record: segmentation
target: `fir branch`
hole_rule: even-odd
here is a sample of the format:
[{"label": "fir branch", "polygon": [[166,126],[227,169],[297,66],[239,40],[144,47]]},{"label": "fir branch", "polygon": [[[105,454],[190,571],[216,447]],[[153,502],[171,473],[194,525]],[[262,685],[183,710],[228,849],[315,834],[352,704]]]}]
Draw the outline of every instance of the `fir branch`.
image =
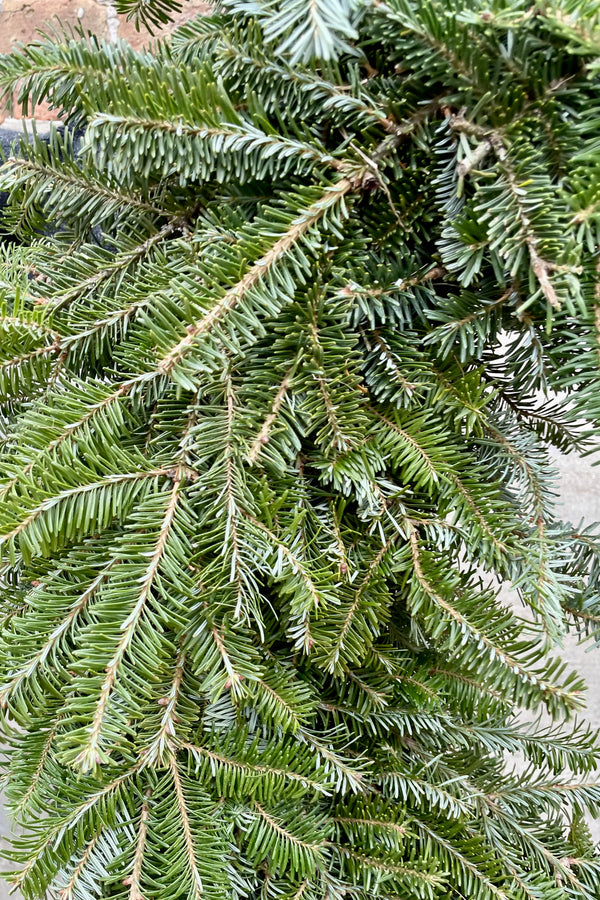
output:
[{"label": "fir branch", "polygon": [[289,251],[296,244],[302,239],[309,229],[321,220],[328,210],[342,201],[345,195],[357,188],[357,179],[345,177],[327,189],[319,200],[314,203],[300,216],[295,219],[287,232],[273,244],[269,251],[256,261],[236,285],[228,289],[203,318],[189,327],[187,335],[178,342],[158,363],[158,371],[168,375],[184,357],[202,335],[210,332],[217,323],[237,306],[248,292],[252,290]]},{"label": "fir branch", "polygon": [[[555,874],[566,882],[583,897],[592,899],[589,892],[568,865],[546,846],[540,838],[533,833],[531,829],[518,822],[516,829],[522,841],[534,848],[536,853],[540,855]],[[492,799],[487,802],[494,817],[486,820],[486,830],[495,833],[495,837],[500,837],[492,818],[498,819],[504,824],[508,824],[509,813]]]},{"label": "fir branch", "polygon": [[55,649],[64,637],[74,626],[79,617],[102,586],[116,562],[112,560],[90,584],[86,589],[73,603],[66,617],[55,627],[42,646],[31,659],[27,661],[11,679],[8,683],[0,687],[0,706],[5,708],[14,694],[25,681],[33,676]]},{"label": "fir branch", "polygon": [[277,537],[275,533],[264,524],[253,516],[247,511],[242,509],[244,516],[257,528],[266,535],[271,543],[281,552],[288,562],[293,572],[299,574],[306,588],[311,601],[311,608],[317,609],[322,604],[323,600],[321,593],[300,558],[296,555],[292,551],[283,540]]},{"label": "fir branch", "polygon": [[0,327],[6,326],[13,327],[29,331],[35,336],[46,335],[52,338],[52,343],[56,345],[60,344],[61,338],[60,334],[45,323],[17,316],[5,315],[0,315]]},{"label": "fir branch", "polygon": [[173,678],[169,693],[158,701],[165,708],[163,713],[158,731],[148,746],[141,754],[145,765],[150,766],[155,766],[163,761],[166,753],[173,753],[178,743],[176,730],[177,716],[176,711],[181,692],[185,666],[185,653],[180,651],[175,662]]},{"label": "fir branch", "polygon": [[99,831],[88,844],[79,862],[73,871],[66,886],[60,890],[58,895],[61,900],[75,900],[77,887],[80,878],[88,863],[90,857],[94,851],[103,832]]},{"label": "fir branch", "polygon": [[538,281],[542,293],[552,308],[560,310],[561,302],[550,277],[551,273],[559,268],[555,262],[544,259],[540,254],[538,248],[540,240],[533,227],[529,212],[523,203],[523,189],[519,184],[518,179],[510,160],[505,139],[499,131],[484,131],[460,115],[450,118],[450,125],[452,129],[463,133],[480,135],[493,148],[515,202],[521,225],[521,233],[529,254],[532,270]]},{"label": "fir branch", "polygon": [[152,588],[172,529],[182,484],[185,476],[183,467],[179,467],[173,477],[173,484],[155,546],[146,569],[140,581],[141,587],[134,607],[121,626],[122,636],[105,670],[106,674],[92,719],[86,744],[75,758],[73,765],[85,772],[94,771],[103,759],[99,751],[99,745],[107,709],[113,693],[121,665],[127,653],[149,600]]},{"label": "fir branch", "polygon": [[271,409],[264,421],[256,437],[253,441],[248,452],[247,458],[251,465],[256,464],[265,444],[268,443],[271,430],[277,419],[280,411],[284,403],[291,385],[294,374],[301,360],[301,355],[299,352],[293,364],[286,373],[279,386],[272,402]]},{"label": "fir branch", "polygon": [[297,735],[303,741],[316,749],[318,753],[332,768],[338,776],[338,788],[347,788],[356,793],[366,792],[370,786],[365,778],[364,772],[360,768],[351,766],[336,750],[320,740],[306,728],[300,728]]},{"label": "fir branch", "polygon": [[539,673],[530,672],[522,662],[514,657],[484,633],[471,624],[466,617],[441,596],[428,581],[422,568],[420,547],[416,528],[411,522],[405,521],[413,561],[414,573],[421,589],[446,615],[458,625],[462,633],[469,632],[476,638],[480,647],[485,649],[491,660],[495,659],[502,663],[511,672],[519,678],[524,679],[537,686],[541,692],[554,695],[569,707],[579,707],[581,700],[574,693],[566,691],[557,685],[540,678]]},{"label": "fir branch", "polygon": [[[112,260],[99,271],[91,275],[82,282],[55,297],[45,298],[48,314],[55,313],[67,306],[88,292],[98,290],[104,283],[125,270],[133,263],[138,261],[148,254],[151,249],[171,236],[181,227],[181,221],[179,217],[167,223],[136,247],[121,254],[116,254]],[[65,347],[74,346],[84,335],[76,335],[61,338]],[[91,326],[94,330],[103,326],[103,322],[96,322]]]},{"label": "fir branch", "polygon": [[44,176],[50,178],[55,182],[67,187],[83,189],[88,193],[104,200],[116,202],[124,207],[128,207],[158,216],[168,215],[169,213],[133,193],[121,191],[76,175],[57,165],[49,165],[32,158],[10,157],[5,164],[13,176],[17,177],[20,172],[24,173],[31,178]]},{"label": "fir branch", "polygon": [[14,814],[17,819],[26,813],[31,799],[35,793],[41,781],[49,755],[57,733],[61,717],[59,716],[48,731],[39,759],[26,791],[25,792],[14,807]]},{"label": "fir branch", "polygon": [[398,864],[387,859],[383,859],[354,851],[344,846],[337,846],[336,848],[341,857],[358,862],[362,865],[385,875],[394,875],[415,880],[431,887],[441,887],[445,880],[444,876],[437,874],[426,869],[416,869],[403,864]]},{"label": "fir branch", "polygon": [[415,822],[419,830],[446,852],[450,858],[457,862],[460,867],[470,873],[484,888],[491,896],[498,898],[498,900],[510,900],[509,894],[497,887],[476,864],[461,852],[457,848],[451,841],[446,839],[430,826],[421,820],[414,818]]},{"label": "fir branch", "polygon": [[35,359],[56,353],[59,349],[59,345],[56,341],[54,344],[39,347],[8,360],[4,361],[0,361],[0,378],[2,378],[3,374],[7,373],[12,369],[19,369],[25,364],[30,362]]},{"label": "fir branch", "polygon": [[327,789],[322,782],[301,773],[296,772],[290,769],[251,763],[245,760],[239,761],[233,757],[222,754],[203,746],[194,745],[184,742],[181,747],[190,752],[195,759],[207,758],[212,764],[235,769],[244,774],[262,776],[271,776],[280,777],[287,781],[309,787],[320,794],[328,794]]},{"label": "fir branch", "polygon": [[230,544],[231,552],[231,568],[230,579],[234,582],[236,591],[236,602],[234,617],[240,620],[244,611],[244,601],[243,578],[241,571],[240,552],[240,537],[238,533],[238,522],[239,510],[235,495],[234,473],[235,457],[233,445],[234,407],[235,402],[233,384],[229,372],[226,376],[225,386],[226,394],[226,427],[225,450],[225,489],[226,519],[225,542]]},{"label": "fir branch", "polygon": [[[241,152],[245,154],[266,149],[269,155],[274,155],[277,150],[280,155],[288,153],[299,159],[306,160],[341,172],[347,166],[344,162],[329,154],[323,153],[313,146],[262,132],[258,129],[247,125],[232,125],[217,127],[211,127],[205,124],[196,125],[186,122],[176,122],[129,116],[120,116],[108,113],[100,113],[90,124],[91,128],[113,127],[118,131],[136,130],[190,137],[198,141],[205,141],[220,149],[232,153]],[[150,211],[157,213],[156,209]]]},{"label": "fir branch", "polygon": [[79,822],[83,820],[86,814],[108,797],[117,792],[120,787],[130,781],[137,773],[139,766],[134,766],[122,773],[107,784],[100,787],[88,796],[86,800],[74,806],[68,814],[58,822],[49,827],[44,838],[30,858],[27,864],[12,881],[13,886],[20,889],[26,882],[35,866],[39,864],[45,855],[69,828],[75,828]]},{"label": "fir branch", "polygon": [[[141,883],[148,828],[149,811],[147,799],[142,803],[139,826],[136,841],[132,872],[129,885],[128,900],[145,900],[141,890]],[[125,884],[130,879],[123,879]]]},{"label": "fir branch", "polygon": [[121,398],[129,395],[135,386],[151,381],[152,376],[145,373],[121,383],[117,388],[95,404],[89,407],[79,419],[69,424],[61,434],[42,448],[29,463],[24,466],[20,472],[0,488],[0,499],[4,498],[18,484],[20,479],[29,474],[36,465],[49,454],[56,450],[65,442],[74,439],[79,431],[89,425],[97,414],[101,413]]},{"label": "fir branch", "polygon": [[309,888],[309,879],[304,879],[297,890],[292,899],[293,900],[301,900],[301,899]]},{"label": "fir branch", "polygon": [[336,816],[331,820],[337,823],[342,824],[365,826],[387,830],[387,829],[402,837],[408,834],[408,829],[404,826],[390,820],[382,820],[352,816]]},{"label": "fir branch", "polygon": [[198,867],[194,838],[191,827],[190,818],[177,763],[176,758],[173,754],[169,761],[170,770],[174,785],[176,802],[184,838],[186,853],[186,860],[192,880],[192,894],[193,900],[203,900],[203,884]]},{"label": "fir branch", "polygon": [[332,647],[328,648],[326,660],[328,669],[331,673],[337,670],[341,653],[343,652],[346,638],[360,609],[362,595],[376,575],[382,561],[400,535],[396,532],[380,549],[374,559],[370,562],[366,572],[359,585],[352,602],[349,606],[343,618],[338,634]]},{"label": "fir branch", "polygon": [[492,530],[483,512],[473,497],[471,493],[455,472],[448,472],[448,477],[453,483],[461,495],[466,501],[482,531],[494,546],[504,555],[509,555],[511,551],[507,544],[496,536]]},{"label": "fir branch", "polygon": [[265,823],[272,830],[285,841],[314,855],[318,867],[323,848],[327,847],[327,842],[324,840],[318,843],[310,843],[301,839],[296,835],[284,827],[271,813],[266,810],[255,800],[253,803],[252,808]]},{"label": "fir branch", "polygon": [[385,424],[385,426],[400,436],[403,442],[407,444],[411,449],[418,456],[427,472],[431,481],[435,483],[442,479],[448,477],[446,473],[442,474],[437,468],[435,463],[428,452],[422,447],[418,441],[396,422],[393,421],[387,416],[374,407],[369,407],[370,413]]},{"label": "fir branch", "polygon": [[66,500],[84,495],[103,488],[129,482],[142,481],[163,476],[169,476],[170,469],[152,469],[145,472],[126,473],[106,476],[102,481],[92,482],[65,490],[54,496],[47,498],[36,507],[20,522],[8,532],[0,534],[0,546],[13,541],[27,530],[44,513]]}]

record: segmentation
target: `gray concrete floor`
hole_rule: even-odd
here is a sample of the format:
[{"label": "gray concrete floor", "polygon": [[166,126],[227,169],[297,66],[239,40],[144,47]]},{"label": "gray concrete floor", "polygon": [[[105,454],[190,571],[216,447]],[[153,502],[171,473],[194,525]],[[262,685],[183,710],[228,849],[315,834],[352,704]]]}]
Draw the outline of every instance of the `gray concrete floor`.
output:
[{"label": "gray concrete floor", "polygon": [[[588,525],[600,521],[600,464],[594,467],[589,459],[581,460],[572,456],[557,456],[556,464],[561,476],[560,487],[560,495],[557,506],[557,513],[562,518],[578,527],[582,519]],[[584,716],[594,728],[600,729],[600,647],[596,648],[588,642],[580,644],[573,638],[567,638],[561,656],[583,675],[587,684],[586,707]],[[588,820],[595,841],[600,842],[600,819]],[[595,454],[593,460],[600,459],[600,454]]]},{"label": "gray concrete floor", "polygon": [[[588,525],[600,519],[600,466],[594,468],[590,462],[572,457],[558,457],[556,462],[561,478],[561,488],[559,500],[561,517],[578,525],[583,518]],[[586,718],[596,727],[600,729],[600,649],[588,653],[586,646],[580,646],[573,640],[569,640],[563,652],[564,658],[584,675],[588,685],[587,706]],[[0,806],[0,845],[6,846],[5,837],[10,833],[10,827],[4,811]],[[0,882],[0,900],[8,900],[9,894],[8,886]],[[591,824],[596,839],[600,842],[600,820]],[[0,865],[0,870],[7,871],[13,867],[9,864],[3,861]],[[21,900],[21,894],[14,893],[9,896],[15,900]]]},{"label": "gray concrete floor", "polygon": [[[589,460],[579,460],[571,456],[561,456],[556,460],[561,476],[561,489],[558,512],[562,518],[578,526],[582,518],[587,525],[600,521],[600,465],[594,467]],[[580,671],[584,676],[588,685],[586,717],[596,728],[600,729],[600,648],[590,649],[589,644],[579,645],[574,641],[569,641],[564,651],[564,658]],[[600,460],[600,453],[592,458]]]}]

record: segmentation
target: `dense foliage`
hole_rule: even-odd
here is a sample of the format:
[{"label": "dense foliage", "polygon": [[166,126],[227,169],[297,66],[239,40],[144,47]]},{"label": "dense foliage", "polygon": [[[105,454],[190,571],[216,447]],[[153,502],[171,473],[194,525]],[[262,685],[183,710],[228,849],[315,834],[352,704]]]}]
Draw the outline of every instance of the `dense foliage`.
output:
[{"label": "dense foliage", "polygon": [[[165,900],[331,900],[373,898],[548,900],[600,897],[600,863],[584,818],[600,810],[597,736],[578,718],[584,685],[560,661],[560,643],[568,630],[594,637],[600,625],[600,542],[591,530],[558,520],[551,449],[583,451],[600,428],[598,248],[600,233],[600,40],[595,5],[571,0],[534,5],[526,0],[292,0],[231,3],[140,53],[80,35],[54,35],[0,59],[1,89],[18,91],[25,110],[45,98],[67,122],[46,144],[34,135],[1,170],[0,189],[11,193],[1,227],[15,235],[0,256],[0,528],[1,568],[0,701],[6,742],[5,794],[24,835],[14,842],[15,883],[26,898]],[[121,7],[155,25],[177,4],[136,0]],[[498,595],[511,584],[522,603],[522,616]]]}]

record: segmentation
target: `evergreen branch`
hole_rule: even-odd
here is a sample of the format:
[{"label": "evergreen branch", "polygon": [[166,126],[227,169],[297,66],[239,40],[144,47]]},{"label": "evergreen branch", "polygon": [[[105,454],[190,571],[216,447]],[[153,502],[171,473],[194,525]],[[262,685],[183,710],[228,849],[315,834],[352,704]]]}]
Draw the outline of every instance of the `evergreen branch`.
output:
[{"label": "evergreen branch", "polygon": [[129,879],[124,879],[124,884],[130,880],[128,896],[128,900],[145,900],[141,890],[141,882],[148,829],[149,810],[148,805],[145,799],[141,807],[140,820],[136,841],[132,873]]},{"label": "evergreen branch", "polygon": [[[61,32],[0,60],[0,83],[26,106],[46,99],[68,122],[46,139],[28,134],[0,181],[10,191],[2,222],[19,240],[0,241],[0,546],[1,725],[8,739],[1,783],[24,831],[10,851],[24,897],[116,894],[128,899],[211,900],[260,894],[307,900],[359,895],[496,900],[595,896],[600,864],[585,818],[600,810],[597,736],[589,725],[561,721],[579,704],[584,682],[549,647],[568,622],[583,635],[599,630],[600,538],[591,527],[577,533],[554,516],[551,448],[585,450],[600,422],[598,245],[599,149],[593,91],[599,53],[580,36],[598,19],[597,0],[564,0],[563,18],[513,9],[517,0],[483,11],[446,0],[251,0],[227,0],[218,10],[142,51]],[[530,623],[505,606],[498,585],[509,580],[535,615]],[[131,12],[161,19],[176,0],[119,0]],[[537,720],[515,718],[518,709],[539,711]],[[509,761],[516,752],[527,760],[516,772]]]},{"label": "evergreen branch", "polygon": [[84,852],[80,861],[75,868],[66,886],[58,892],[59,900],[76,900],[77,895],[75,892],[80,878],[88,862],[90,857],[98,843],[103,831],[99,831],[88,844]]},{"label": "evergreen branch", "polygon": [[170,22],[173,14],[180,11],[182,5],[181,0],[116,0],[116,8],[119,13],[126,16],[127,21],[132,19],[138,32],[142,27],[146,29],[152,34],[153,28],[158,28]]},{"label": "evergreen branch", "polygon": [[322,782],[303,774],[289,769],[251,763],[245,760],[241,761],[208,748],[183,742],[181,747],[190,752],[195,759],[205,758],[218,765],[228,768],[235,769],[244,774],[252,775],[280,777],[287,781],[309,787],[321,794],[329,793]]},{"label": "evergreen branch", "polygon": [[320,221],[329,209],[341,202],[345,195],[357,188],[360,179],[345,177],[326,190],[321,198],[310,206],[303,214],[295,219],[286,233],[276,241],[267,253],[255,262],[238,283],[227,290],[224,294],[202,319],[189,326],[187,335],[166,354],[158,364],[158,371],[163,374],[169,374],[202,335],[210,332],[219,321],[236,307],[248,292],[252,290],[261,280],[268,276],[269,272],[306,234],[310,228]]},{"label": "evergreen branch", "polygon": [[537,686],[541,692],[553,695],[560,699],[570,707],[579,705],[580,701],[575,693],[566,691],[557,685],[540,678],[539,673],[530,672],[523,663],[512,656],[501,646],[496,643],[487,635],[475,626],[461,613],[446,600],[433,587],[428,581],[422,567],[418,536],[416,528],[410,521],[406,520],[406,524],[413,563],[414,574],[422,590],[445,614],[459,626],[461,634],[470,634],[478,643],[480,647],[485,649],[491,660],[496,659],[515,675]]},{"label": "evergreen branch", "polygon": [[534,500],[534,515],[537,523],[544,522],[546,515],[546,502],[543,488],[539,477],[534,468],[523,453],[518,448],[488,417],[485,421],[485,429],[504,449],[522,471],[529,483]]},{"label": "evergreen branch", "polygon": [[322,849],[327,845],[327,841],[321,841],[317,843],[311,843],[302,840],[292,832],[282,826],[273,815],[266,810],[255,800],[251,808],[256,811],[262,820],[279,836],[284,840],[315,855],[316,859],[320,859]]},{"label": "evergreen branch", "polygon": [[62,336],[47,325],[41,322],[29,320],[18,316],[4,315],[0,315],[0,327],[3,326],[15,327],[25,329],[38,334],[44,334],[52,338],[53,344],[59,345]]},{"label": "evergreen branch", "polygon": [[127,473],[107,476],[101,481],[89,483],[65,490],[54,496],[50,497],[43,501],[24,519],[10,531],[0,535],[0,545],[12,541],[25,531],[44,513],[65,500],[90,493],[106,486],[164,476],[169,476],[171,470],[165,469],[154,469],[144,472]]},{"label": "evergreen branch", "polygon": [[72,605],[67,616],[53,630],[43,645],[27,663],[23,664],[19,670],[6,685],[0,686],[0,707],[5,708],[17,689],[40,668],[68,631],[72,629],[81,614],[106,580],[116,561],[111,561],[91,583]]},{"label": "evergreen branch", "polygon": [[5,164],[13,172],[21,171],[30,173],[30,177],[46,176],[51,178],[53,182],[60,183],[68,187],[76,187],[80,189],[85,189],[88,193],[104,200],[116,202],[125,207],[129,207],[158,216],[169,215],[169,213],[133,193],[120,191],[116,188],[111,188],[98,182],[94,182],[67,171],[59,165],[52,165],[48,162],[45,164],[35,159],[19,157],[10,157]]},{"label": "evergreen branch", "polygon": [[300,726],[301,719],[297,711],[292,704],[286,700],[284,696],[261,678],[257,677],[255,681],[280,707],[284,709],[287,717],[292,724],[293,730],[297,730]]},{"label": "evergreen branch", "polygon": [[[275,55],[289,57],[290,65],[295,65],[300,62],[309,65],[313,59],[335,60],[341,52],[350,50],[349,41],[356,37],[354,22],[357,6],[357,0],[339,0],[334,4],[321,0],[295,0],[291,3],[271,2],[258,5],[253,11],[263,29],[266,43],[271,46],[276,41]],[[244,8],[240,0],[234,0],[233,8]]]},{"label": "evergreen branch", "polygon": [[382,561],[399,536],[397,531],[381,548],[375,557],[370,563],[368,568],[342,621],[338,634],[332,647],[327,650],[327,670],[333,673],[338,668],[340,655],[343,651],[346,638],[353,624],[354,619],[359,612],[362,596],[371,581],[375,576]]},{"label": "evergreen branch", "polygon": [[399,435],[402,439],[420,459],[423,465],[428,472],[430,480],[435,483],[441,479],[445,480],[447,473],[441,474],[438,470],[434,462],[423,446],[411,435],[396,422],[393,421],[374,407],[370,405],[369,412],[385,424],[386,427]]},{"label": "evergreen branch", "polygon": [[225,488],[226,510],[226,523],[225,542],[231,544],[231,570],[230,577],[235,583],[237,597],[234,618],[239,619],[242,615],[244,600],[243,582],[240,563],[240,540],[237,523],[238,513],[238,505],[235,498],[234,479],[234,463],[235,457],[232,443],[233,437],[234,413],[234,394],[232,381],[228,372],[226,378],[226,407],[227,411],[225,449]]},{"label": "evergreen branch", "polygon": [[472,84],[474,79],[474,73],[465,63],[452,46],[443,42],[440,37],[436,36],[431,28],[426,26],[432,24],[424,16],[422,21],[419,15],[409,14],[403,10],[395,9],[381,0],[376,1],[376,10],[414,34],[419,41],[425,44],[427,48],[438,54],[448,63],[452,73],[459,73],[468,83]]},{"label": "evergreen branch", "polygon": [[59,346],[57,343],[36,348],[21,355],[5,361],[0,361],[0,378],[2,374],[14,368],[19,369],[22,365],[40,357],[55,353],[59,350]]},{"label": "evergreen branch", "polygon": [[418,130],[419,126],[425,123],[431,115],[437,112],[442,105],[442,96],[433,99],[423,105],[403,122],[397,123],[391,118],[386,119],[382,124],[390,136],[380,143],[370,158],[372,163],[376,166],[386,158],[396,152],[399,147]]},{"label": "evergreen branch", "polygon": [[[112,260],[100,270],[66,291],[57,297],[51,297],[46,300],[48,314],[55,313],[71,303],[89,291],[97,291],[101,285],[120,272],[124,271],[133,263],[146,256],[153,247],[165,240],[181,227],[181,219],[172,220],[136,247],[121,254],[116,254]],[[74,346],[83,335],[74,335],[62,338],[63,345],[67,347]],[[91,325],[92,329],[102,326],[102,322]]]},{"label": "evergreen branch", "polygon": [[299,352],[293,364],[286,373],[278,389],[272,402],[271,409],[264,421],[256,437],[253,441],[248,452],[247,459],[251,465],[256,464],[265,444],[269,442],[269,435],[283,405],[292,382],[293,376],[301,359],[301,355]]},{"label": "evergreen branch", "polygon": [[95,491],[107,486],[165,476],[167,477],[171,474],[169,469],[154,469],[144,472],[126,473],[106,476],[103,480],[89,483],[65,490],[54,496],[50,497],[43,501],[9,532],[0,534],[0,546],[13,541],[24,532],[44,513],[63,501]]},{"label": "evergreen branch", "polygon": [[254,517],[247,510],[241,509],[243,515],[257,528],[266,535],[272,544],[278,548],[278,549],[288,561],[293,571],[300,575],[311,599],[313,608],[318,608],[322,603],[322,597],[320,592],[302,562],[290,549],[283,540],[279,539],[266,525]]},{"label": "evergreen branch", "polygon": [[570,615],[574,618],[578,618],[583,620],[586,622],[591,622],[600,625],[600,615],[595,615],[582,610],[577,609],[569,605],[563,605],[563,609],[566,614]]},{"label": "evergreen branch", "polygon": [[[472,814],[475,801],[479,795],[478,793],[464,797],[455,795],[442,784],[433,783],[412,773],[391,770],[379,773],[376,782],[384,787],[388,784],[393,790],[398,782],[404,787],[406,795],[412,795],[414,800],[425,802],[428,807],[436,807],[444,811],[448,817],[457,819],[463,816],[468,816]],[[389,751],[391,747],[384,748]]]},{"label": "evergreen branch", "polygon": [[453,130],[469,134],[486,135],[483,139],[491,145],[502,168],[515,203],[521,224],[521,233],[529,254],[532,271],[536,277],[543,295],[553,309],[560,309],[561,303],[555,288],[550,278],[550,273],[557,269],[557,264],[543,258],[538,251],[540,240],[533,227],[530,214],[523,202],[523,190],[519,183],[517,176],[510,162],[505,140],[501,133],[497,131],[485,131],[474,125],[462,116],[451,116],[450,125]]},{"label": "evergreen branch", "polygon": [[39,784],[43,773],[59,726],[60,716],[53,724],[49,731],[43,746],[38,763],[26,791],[14,808],[15,818],[20,817],[26,809],[30,800]]},{"label": "evergreen branch", "polygon": [[173,525],[182,484],[185,478],[183,467],[179,467],[173,477],[173,484],[156,543],[145,572],[141,579],[141,587],[134,607],[121,626],[122,636],[114,653],[105,670],[106,674],[94,713],[86,744],[75,758],[74,765],[84,772],[95,770],[103,759],[98,749],[107,709],[117,680],[119,670],[132,641],[149,599],[152,587],[158,572]]},{"label": "evergreen branch", "polygon": [[505,891],[498,888],[481,870],[476,864],[462,853],[451,841],[446,839],[423,821],[416,819],[413,815],[413,820],[417,823],[419,830],[425,834],[430,839],[444,849],[448,856],[455,860],[463,870],[467,871],[493,896],[501,900],[510,900],[509,896]]},{"label": "evergreen branch", "polygon": [[160,705],[165,707],[158,731],[147,748],[140,754],[144,761],[144,765],[153,766],[162,761],[166,752],[174,753],[176,742],[176,725],[177,719],[176,710],[182,687],[185,665],[185,654],[181,650],[176,659],[173,678],[169,693],[159,700]]},{"label": "evergreen branch", "polygon": [[231,690],[234,697],[240,697],[243,692],[242,683],[245,677],[242,673],[237,670],[233,661],[228,651],[223,637],[216,626],[210,625],[209,630],[216,648],[223,667],[227,673],[227,680],[224,687]]},{"label": "evergreen branch", "polygon": [[504,555],[510,555],[510,549],[504,541],[498,539],[490,527],[485,516],[473,497],[471,493],[455,472],[447,472],[448,477],[454,484],[459,492],[465,499],[482,531],[494,546]]},{"label": "evergreen branch", "polygon": [[502,693],[488,686],[483,682],[469,677],[460,672],[455,672],[449,669],[435,667],[430,670],[430,674],[435,675],[440,675],[466,685],[476,690],[478,693],[483,692],[500,701],[504,700]]},{"label": "evergreen branch", "polygon": [[[401,278],[388,287],[364,287],[353,282],[349,283],[342,288],[340,292],[344,297],[353,298],[362,296],[371,297],[393,297],[400,292],[405,291],[413,287],[422,285],[442,277],[448,274],[446,268],[439,266],[434,266],[422,274],[418,273],[407,278]],[[382,338],[378,329],[371,332],[374,338],[376,336]]]},{"label": "evergreen branch", "polygon": [[175,789],[175,798],[183,832],[186,854],[186,859],[192,880],[192,893],[193,900],[203,900],[203,884],[199,872],[194,841],[188,809],[175,756],[172,755],[169,763],[171,774]]},{"label": "evergreen branch", "polygon": [[70,441],[79,431],[90,423],[96,415],[102,412],[122,397],[127,396],[136,385],[151,380],[153,374],[143,373],[143,374],[122,382],[117,389],[109,394],[97,403],[87,408],[86,412],[77,420],[69,424],[61,434],[45,445],[29,463],[12,479],[0,488],[0,499],[4,498],[22,477],[30,473],[36,464],[62,445],[66,441]]},{"label": "evergreen branch", "polygon": [[139,764],[127,770],[105,785],[101,787],[93,793],[83,802],[74,806],[64,818],[49,827],[44,838],[30,858],[27,864],[12,881],[14,888],[21,888],[36,865],[41,861],[44,856],[69,829],[74,829],[89,811],[93,810],[100,802],[114,793],[136,775],[139,769]]},{"label": "evergreen branch", "polygon": [[[582,883],[568,865],[547,847],[541,839],[534,834],[532,830],[519,822],[515,825],[520,838],[534,848],[536,853],[540,855],[557,875],[566,882],[582,896],[591,900],[591,896]],[[499,819],[507,825],[510,823],[510,813],[490,799],[488,804],[494,817]],[[486,826],[488,830],[494,830],[493,820],[489,821],[491,817],[486,819]]]},{"label": "evergreen branch", "polygon": [[370,334],[375,344],[386,361],[386,366],[387,370],[393,373],[394,378],[401,386],[408,396],[412,396],[415,390],[416,385],[408,381],[402,373],[394,355],[391,350],[388,343],[382,337],[378,331],[375,331]]},{"label": "evergreen branch", "polygon": [[113,126],[117,129],[139,129],[147,132],[168,134],[179,137],[183,135],[212,145],[215,156],[220,152],[248,154],[252,151],[266,150],[269,155],[274,155],[277,150],[280,157],[293,153],[295,158],[306,160],[340,171],[347,167],[345,163],[330,154],[324,153],[309,144],[264,133],[252,126],[228,124],[220,127],[211,127],[205,124],[194,125],[188,122],[175,122],[132,116],[121,116],[108,113],[100,113],[90,122],[90,127]]},{"label": "evergreen branch", "polygon": [[[536,782],[529,786],[519,786],[519,796],[526,797],[531,796],[535,797],[539,794],[557,795],[582,794],[587,791],[593,792],[600,797],[600,780],[595,780],[588,782],[574,782],[570,783],[560,782],[552,782],[546,783]],[[496,788],[485,796],[492,802],[500,798],[510,798],[513,794],[517,792],[516,785],[508,785]]]},{"label": "evergreen branch", "polygon": [[311,309],[311,316],[308,329],[313,350],[313,358],[316,364],[316,370],[313,376],[317,382],[322,399],[327,421],[328,429],[331,436],[331,445],[336,451],[343,453],[350,449],[350,445],[345,435],[337,414],[337,406],[331,394],[327,379],[322,369],[316,362],[323,357],[323,350],[319,336],[319,332],[314,304]]},{"label": "evergreen branch", "polygon": [[301,900],[309,886],[309,879],[304,879],[297,890],[292,899],[293,900]]},{"label": "evergreen branch", "polygon": [[[220,43],[219,50],[219,57],[232,63],[242,63],[246,71],[250,70],[275,78],[281,83],[287,83],[299,88],[302,94],[313,95],[323,106],[324,110],[334,112],[338,106],[345,112],[351,111],[376,124],[381,124],[386,130],[391,131],[398,127],[394,120],[383,111],[365,100],[350,93],[350,86],[333,84],[312,71],[308,72],[266,56],[262,57],[253,54],[247,47],[235,42],[223,29],[218,35]],[[178,51],[181,55],[186,48],[178,42]]]},{"label": "evergreen branch", "polygon": [[297,735],[301,740],[314,748],[326,761],[338,775],[338,789],[348,787],[353,793],[362,793],[370,789],[363,772],[358,768],[352,768],[334,749],[330,747],[305,728],[300,728]]},{"label": "evergreen branch", "polygon": [[391,830],[395,834],[403,837],[407,835],[408,831],[406,827],[390,820],[382,820],[362,817],[348,816],[334,816],[331,821],[341,824],[358,825]]},{"label": "evergreen branch", "polygon": [[333,503],[331,509],[331,514],[332,528],[335,540],[337,555],[340,561],[339,569],[342,576],[347,575],[350,569],[349,558],[342,534],[341,529],[341,525],[338,514]]},{"label": "evergreen branch", "polygon": [[417,869],[401,864],[395,863],[391,860],[371,856],[351,850],[347,847],[339,845],[334,845],[339,854],[346,859],[354,860],[367,867],[384,874],[401,876],[419,881],[431,887],[440,887],[444,884],[445,878],[439,874],[424,870]]},{"label": "evergreen branch", "polygon": [[359,686],[360,690],[367,695],[375,708],[384,709],[388,706],[389,698],[383,691],[379,691],[370,686],[367,682],[352,671],[347,670],[345,675],[353,682]]}]

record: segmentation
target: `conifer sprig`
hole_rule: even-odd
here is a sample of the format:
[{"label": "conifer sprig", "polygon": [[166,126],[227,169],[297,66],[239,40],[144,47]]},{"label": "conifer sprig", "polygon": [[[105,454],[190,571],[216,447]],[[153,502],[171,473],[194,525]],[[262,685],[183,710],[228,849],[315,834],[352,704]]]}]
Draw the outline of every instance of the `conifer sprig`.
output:
[{"label": "conifer sprig", "polygon": [[[0,87],[28,106],[43,99],[62,113],[65,124],[45,143],[32,134],[1,168],[0,184],[9,194],[1,225],[14,239],[0,250],[0,701],[7,800],[24,832],[12,849],[13,882],[26,898],[162,900],[357,900],[413,897],[417,900],[594,900],[600,867],[584,816],[599,813],[598,738],[581,718],[585,685],[560,659],[560,643],[569,631],[600,641],[600,546],[595,528],[560,521],[552,453],[591,448],[599,427],[597,30],[589,3],[577,0],[552,8],[391,0],[371,5],[338,0],[229,2],[141,52],[78,35],[47,36],[0,59]],[[123,1],[121,11],[154,28],[176,10],[172,0]],[[512,587],[523,612],[503,602],[498,586]]]}]

